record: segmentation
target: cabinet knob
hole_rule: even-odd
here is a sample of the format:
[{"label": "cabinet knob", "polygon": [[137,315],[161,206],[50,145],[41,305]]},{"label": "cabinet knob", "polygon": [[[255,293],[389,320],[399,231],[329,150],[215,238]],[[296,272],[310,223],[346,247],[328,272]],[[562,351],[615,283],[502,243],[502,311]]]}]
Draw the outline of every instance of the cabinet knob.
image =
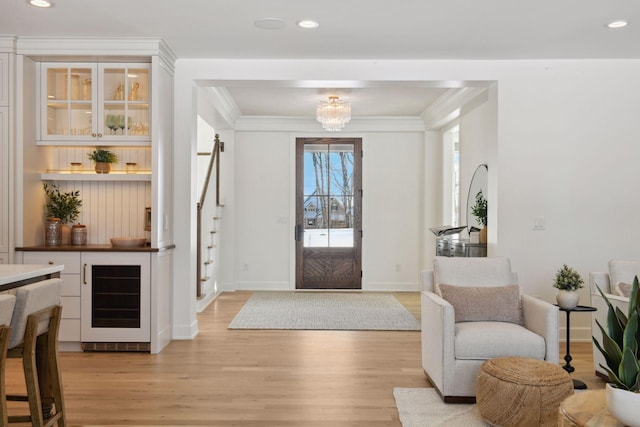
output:
[{"label": "cabinet knob", "polygon": [[100,137],[102,137],[104,135],[100,133],[99,132],[97,136]]},{"label": "cabinet knob", "polygon": [[53,265],[54,263],[54,261],[50,261],[52,260],[48,261],[49,266],[50,265]]},{"label": "cabinet knob", "polygon": [[96,133],[92,133],[92,137],[96,137],[98,135]]}]

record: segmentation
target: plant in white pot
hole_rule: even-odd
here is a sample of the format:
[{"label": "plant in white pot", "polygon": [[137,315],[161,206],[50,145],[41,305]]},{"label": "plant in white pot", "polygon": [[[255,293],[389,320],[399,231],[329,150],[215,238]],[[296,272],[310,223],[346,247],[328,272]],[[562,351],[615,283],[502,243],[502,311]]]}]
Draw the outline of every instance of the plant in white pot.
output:
[{"label": "plant in white pot", "polygon": [[557,271],[553,286],[559,290],[556,295],[557,302],[560,307],[568,310],[573,309],[578,305],[579,298],[578,289],[583,288],[584,281],[577,271],[563,264],[562,268]]},{"label": "plant in white pot", "polygon": [[602,334],[602,344],[594,337],[592,337],[594,343],[605,359],[607,366],[599,365],[607,371],[609,379],[606,391],[608,409],[614,417],[627,426],[634,427],[640,427],[640,359],[640,315],[640,296],[638,279],[636,275],[632,286],[627,314],[614,307],[599,287],[599,291],[608,305],[607,330],[596,320],[598,326]]},{"label": "plant in white pot", "polygon": [[475,197],[476,203],[471,207],[471,211],[472,215],[476,218],[476,222],[483,228],[480,231],[480,243],[487,243],[487,201],[484,197],[482,190],[479,190]]}]

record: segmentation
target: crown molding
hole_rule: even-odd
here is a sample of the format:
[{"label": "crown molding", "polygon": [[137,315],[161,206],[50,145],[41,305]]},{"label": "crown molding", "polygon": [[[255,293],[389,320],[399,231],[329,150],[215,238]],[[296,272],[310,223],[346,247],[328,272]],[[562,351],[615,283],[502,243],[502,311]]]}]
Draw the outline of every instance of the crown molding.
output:
[{"label": "crown molding", "polygon": [[175,54],[163,40],[158,38],[99,38],[85,37],[81,38],[73,37],[50,37],[22,36],[17,39],[17,53],[29,56],[42,56],[46,57],[55,56],[84,56],[92,58],[106,56],[146,56],[161,55],[167,58],[171,62],[175,62]]},{"label": "crown molding", "polygon": [[[307,117],[241,116],[235,122],[234,130],[239,131],[282,131],[313,132],[327,132],[322,129],[322,125],[313,118]],[[425,132],[425,125],[421,118],[417,117],[368,117],[366,118],[352,118],[350,122],[343,128],[343,132]],[[330,132],[333,134],[340,134],[340,132]]]},{"label": "crown molding", "polygon": [[465,87],[463,88],[450,89],[443,94],[422,113],[421,117],[425,124],[427,130],[437,130],[442,128],[454,120],[460,117],[461,111],[464,107],[473,101],[481,95],[486,93],[487,87]]},{"label": "crown molding", "polygon": [[12,35],[0,35],[0,52],[5,53],[15,53],[16,49],[17,37]]},{"label": "crown molding", "polygon": [[214,109],[226,123],[229,127],[233,128],[238,118],[241,117],[241,112],[237,105],[225,87],[208,87],[207,88],[203,88],[199,91]]}]

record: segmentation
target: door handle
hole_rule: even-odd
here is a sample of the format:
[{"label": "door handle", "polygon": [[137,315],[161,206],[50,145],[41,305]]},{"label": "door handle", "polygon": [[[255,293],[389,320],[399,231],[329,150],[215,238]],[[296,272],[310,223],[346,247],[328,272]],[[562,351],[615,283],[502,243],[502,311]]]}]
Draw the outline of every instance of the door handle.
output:
[{"label": "door handle", "polygon": [[302,225],[298,224],[295,228],[295,232],[294,230],[295,236],[295,241],[302,241],[303,231]]},{"label": "door handle", "polygon": [[83,266],[83,284],[85,285],[87,284],[86,277],[86,272],[87,264],[86,262]]}]

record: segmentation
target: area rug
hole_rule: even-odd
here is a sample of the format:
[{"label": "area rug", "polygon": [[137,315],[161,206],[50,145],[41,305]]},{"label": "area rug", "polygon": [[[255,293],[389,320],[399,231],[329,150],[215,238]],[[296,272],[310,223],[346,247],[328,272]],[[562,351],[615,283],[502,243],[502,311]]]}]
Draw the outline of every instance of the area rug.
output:
[{"label": "area rug", "polygon": [[401,423],[403,427],[437,427],[441,426],[454,427],[487,427],[491,425],[482,420],[475,404],[448,404],[444,403],[436,391],[431,388],[394,388],[393,392],[398,410]]},{"label": "area rug", "polygon": [[278,292],[257,292],[252,295],[229,325],[228,329],[290,329],[313,330],[401,330],[416,331],[420,330],[420,324],[393,295],[372,293]]}]

